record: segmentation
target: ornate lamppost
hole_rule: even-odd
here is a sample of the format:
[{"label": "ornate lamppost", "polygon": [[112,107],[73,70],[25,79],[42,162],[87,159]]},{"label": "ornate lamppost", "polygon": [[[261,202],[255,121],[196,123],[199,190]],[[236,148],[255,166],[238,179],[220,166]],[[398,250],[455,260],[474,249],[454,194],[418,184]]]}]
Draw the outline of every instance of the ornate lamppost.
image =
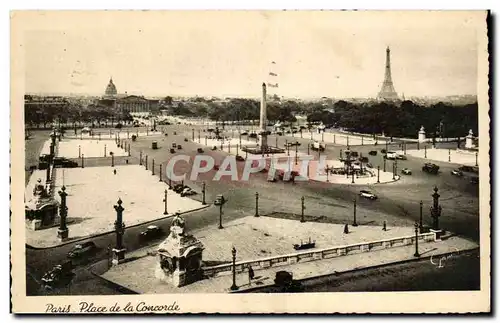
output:
[{"label": "ornate lamppost", "polygon": [[380,183],[380,166],[377,166],[377,183]]},{"label": "ornate lamppost", "polygon": [[257,191],[255,194],[255,217],[259,217],[259,211],[258,206],[259,194]]},{"label": "ornate lamppost", "polygon": [[423,233],[423,201],[421,200],[419,204],[420,206],[419,223],[420,234],[421,233]]},{"label": "ornate lamppost", "polygon": [[305,207],[305,203],[304,205],[305,199],[303,195],[301,198],[301,218],[300,222],[304,223],[305,222],[304,213]]},{"label": "ornate lamppost", "polygon": [[438,188],[436,187],[434,188],[434,192],[432,195],[433,201],[433,205],[431,208],[431,216],[433,220],[433,228],[436,232],[440,232],[439,223],[439,218],[441,215],[442,208],[439,204],[439,200],[440,194],[438,194]]},{"label": "ornate lamppost", "polygon": [[60,240],[61,241],[65,241],[68,237],[68,231],[69,231],[66,224],[66,221],[68,213],[66,198],[68,194],[64,191],[66,190],[64,184],[61,189],[58,193],[60,195],[61,199],[61,203],[59,211],[60,217],[60,226],[59,226],[57,235]]},{"label": "ornate lamppost", "polygon": [[168,214],[167,208],[168,204],[168,198],[167,200],[168,191],[166,188],[164,191],[164,200],[163,198],[164,206],[164,210],[163,214],[166,215]]},{"label": "ornate lamppost", "polygon": [[415,224],[415,250],[414,257],[420,257],[420,255],[418,249],[418,239],[419,225],[416,221]]},{"label": "ornate lamppost", "polygon": [[233,245],[232,252],[232,264],[233,262],[232,271],[232,286],[229,288],[232,290],[238,290],[238,286],[236,284],[236,269],[235,265],[236,259],[236,254],[237,252],[234,246]]},{"label": "ornate lamppost", "polygon": [[125,225],[123,222],[123,213],[124,209],[122,206],[123,201],[119,198],[116,205],[113,206],[116,212],[117,216],[115,223],[116,241],[116,245],[113,250],[113,264],[118,264],[124,261],[125,255],[125,249],[123,246],[123,238]]},{"label": "ornate lamppost", "polygon": [[202,184],[202,205],[206,205],[206,184],[204,181]]},{"label": "ornate lamppost", "polygon": [[353,199],[353,222],[352,226],[356,227],[357,225],[358,227],[356,215],[357,209],[357,203],[356,199]]}]

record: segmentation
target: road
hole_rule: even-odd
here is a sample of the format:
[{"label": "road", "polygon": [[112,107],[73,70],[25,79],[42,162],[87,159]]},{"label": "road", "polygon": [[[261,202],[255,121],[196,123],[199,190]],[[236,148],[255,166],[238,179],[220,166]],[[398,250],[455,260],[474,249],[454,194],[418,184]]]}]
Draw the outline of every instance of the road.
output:
[{"label": "road", "polygon": [[[480,272],[479,249],[449,256],[439,264],[439,260],[426,258],[416,261],[365,269],[317,278],[310,279],[302,281],[306,292],[373,292],[396,291],[447,291],[480,290]],[[254,293],[264,293],[277,292],[275,287],[264,287],[250,291]]]},{"label": "road", "polygon": [[[352,220],[353,209],[352,202],[362,188],[369,188],[380,197],[377,201],[358,200],[357,206],[358,224],[381,224],[385,220],[390,225],[410,225],[419,218],[419,201],[424,200],[424,217],[426,223],[430,223],[429,210],[432,200],[430,196],[435,185],[440,189],[443,211],[440,221],[443,228],[476,241],[479,236],[479,205],[477,188],[464,179],[453,177],[449,172],[458,166],[445,163],[435,163],[441,166],[441,173],[436,176],[426,174],[419,170],[425,161],[414,157],[410,157],[404,161],[399,161],[398,170],[406,166],[414,171],[412,176],[404,176],[396,183],[372,185],[366,187],[355,185],[333,185],[319,182],[275,183],[268,182],[264,173],[253,174],[248,181],[233,181],[223,176],[220,181],[214,181],[215,170],[202,174],[192,181],[188,177],[184,182],[200,193],[202,182],[206,183],[207,195],[206,199],[209,203],[219,194],[223,194],[229,201],[224,207],[223,221],[228,221],[255,213],[255,192],[259,193],[259,213],[284,212],[300,214],[300,197],[305,196],[307,215],[326,216],[333,222],[348,223]],[[136,142],[128,141],[131,145],[131,157],[122,157],[114,159],[118,165],[128,160],[128,164],[138,164],[141,153],[144,158],[147,154],[149,166],[155,159],[155,174],[159,176],[160,163],[165,165],[173,155],[169,151],[173,142],[183,145],[183,149],[177,150],[175,154],[183,153],[195,157],[199,143],[183,140],[191,137],[191,130],[185,126],[175,125],[165,127],[169,136],[147,137],[140,137]],[[36,250],[27,247],[26,254],[30,277],[38,280],[44,272],[64,260],[68,251],[76,242],[56,248]],[[212,206],[207,209],[191,213],[185,216],[188,230],[193,230],[216,224],[219,220],[219,209]],[[141,247],[138,240],[138,235],[147,225],[154,224],[160,226],[167,235],[170,219],[161,219],[147,224],[125,229],[124,243],[129,251]],[[351,146],[351,150],[355,150],[370,158],[372,165],[384,167],[380,151],[386,145],[377,147],[371,146]],[[115,236],[113,232],[90,239],[102,249],[92,261],[99,261],[108,257],[107,246],[114,246]],[[97,286],[102,284],[80,267],[83,274],[75,278],[73,285]],[[285,141],[298,140],[301,144],[299,152],[307,152],[308,139],[278,137],[278,146],[284,145]],[[345,146],[327,145],[326,154],[332,158],[338,157],[341,149],[346,150]],[[191,171],[191,164],[180,162],[176,164],[175,173],[180,174]],[[212,151],[205,148],[205,153],[211,155],[219,163],[228,153],[220,151]],[[100,159],[89,160],[84,163],[88,167],[108,164],[110,160]],[[78,294],[88,289],[81,287],[72,289],[67,293]],[[151,149],[151,143],[154,139],[160,145],[158,150]],[[379,149],[377,156],[369,156],[368,151]],[[277,138],[270,136],[269,143],[275,142]],[[238,163],[239,175],[244,163]],[[201,193],[193,197],[200,201]],[[397,149],[396,144],[388,149]],[[168,181],[163,173],[162,180]],[[32,293],[36,293],[33,288],[29,288]],[[128,216],[125,212],[124,219]]]}]

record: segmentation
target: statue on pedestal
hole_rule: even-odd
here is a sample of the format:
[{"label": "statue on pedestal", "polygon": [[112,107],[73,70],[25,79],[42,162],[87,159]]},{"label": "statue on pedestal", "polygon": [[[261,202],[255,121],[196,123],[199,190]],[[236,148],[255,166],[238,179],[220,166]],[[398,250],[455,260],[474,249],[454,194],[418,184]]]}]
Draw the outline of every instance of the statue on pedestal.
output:
[{"label": "statue on pedestal", "polygon": [[158,263],[155,272],[156,277],[161,281],[173,284],[175,286],[180,287],[196,281],[202,278],[202,272],[201,267],[203,246],[201,242],[192,235],[186,234],[185,229],[185,220],[176,212],[171,224],[169,236],[158,246]]}]

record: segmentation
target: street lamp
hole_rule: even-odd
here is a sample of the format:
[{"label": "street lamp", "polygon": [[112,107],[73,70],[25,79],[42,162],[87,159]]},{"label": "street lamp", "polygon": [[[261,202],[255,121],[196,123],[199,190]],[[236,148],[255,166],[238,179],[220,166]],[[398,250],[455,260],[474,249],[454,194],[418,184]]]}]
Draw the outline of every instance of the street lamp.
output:
[{"label": "street lamp", "polygon": [[164,206],[164,210],[163,214],[166,215],[168,214],[167,210],[168,202],[167,197],[168,191],[166,188],[164,191],[164,200],[163,198]]},{"label": "street lamp", "polygon": [[305,207],[304,203],[305,199],[303,195],[301,198],[301,218],[300,222],[304,223],[305,222],[304,213]]},{"label": "street lamp", "polygon": [[380,166],[377,166],[377,183],[380,183]]},{"label": "street lamp", "polygon": [[236,254],[237,252],[234,246],[233,245],[232,252],[232,264],[233,262],[232,271],[232,276],[233,280],[232,285],[230,288],[232,290],[238,290],[238,286],[236,284],[236,269],[235,265],[236,259]]},{"label": "street lamp", "polygon": [[415,250],[414,257],[420,257],[420,255],[418,249],[418,239],[419,225],[416,221],[415,224]]},{"label": "street lamp", "polygon": [[420,233],[423,233],[423,201],[421,200],[419,204],[420,204],[420,210],[419,225]]},{"label": "street lamp", "polygon": [[353,224],[351,224],[355,227],[358,226],[356,217],[357,203],[356,199],[354,197],[353,202]]},{"label": "street lamp", "polygon": [[204,181],[202,184],[202,205],[206,205],[205,195],[206,189],[206,184]]},{"label": "street lamp", "polygon": [[255,194],[255,217],[259,217],[258,206],[259,194],[257,191]]}]

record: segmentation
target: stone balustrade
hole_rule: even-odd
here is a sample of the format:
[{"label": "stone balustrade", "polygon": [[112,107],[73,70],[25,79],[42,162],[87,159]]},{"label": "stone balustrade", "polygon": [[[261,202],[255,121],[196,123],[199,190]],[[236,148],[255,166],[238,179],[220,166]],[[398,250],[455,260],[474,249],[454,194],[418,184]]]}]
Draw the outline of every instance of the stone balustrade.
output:
[{"label": "stone balustrade", "polygon": [[[349,245],[331,247],[320,249],[313,249],[307,251],[284,255],[270,257],[253,260],[236,262],[235,267],[236,273],[243,273],[250,266],[255,270],[263,269],[300,263],[337,257],[346,255],[379,250],[396,247],[411,245],[415,243],[415,236],[408,236],[361,243]],[[232,263],[203,268],[203,272],[206,277],[215,277],[221,275],[232,273]],[[418,235],[419,243],[431,242],[436,241],[436,234],[433,232]]]}]

